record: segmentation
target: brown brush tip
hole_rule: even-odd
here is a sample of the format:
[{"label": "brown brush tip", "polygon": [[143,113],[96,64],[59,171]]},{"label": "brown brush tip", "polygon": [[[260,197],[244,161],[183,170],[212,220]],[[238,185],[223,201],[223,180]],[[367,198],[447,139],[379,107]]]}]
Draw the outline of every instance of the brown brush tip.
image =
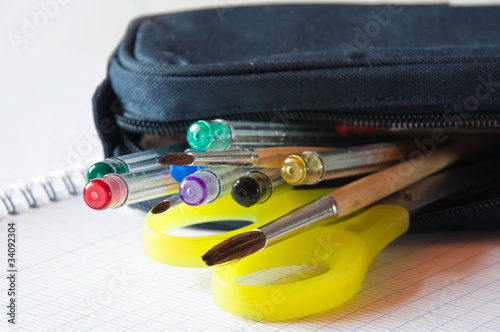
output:
[{"label": "brown brush tip", "polygon": [[178,166],[189,165],[193,163],[194,161],[194,157],[190,154],[185,153],[181,152],[182,153],[170,153],[163,156],[158,159],[157,162],[164,165],[171,165]]},{"label": "brown brush tip", "polygon": [[245,232],[231,237],[223,241],[215,246],[202,256],[203,261],[209,266],[211,266],[229,262],[234,260],[238,260],[257,252],[265,247],[266,243],[266,238],[262,231],[255,231]]},{"label": "brown brush tip", "polygon": [[166,211],[170,208],[170,202],[169,200],[165,200],[157,204],[151,209],[151,213],[153,214],[157,214],[162,213]]}]

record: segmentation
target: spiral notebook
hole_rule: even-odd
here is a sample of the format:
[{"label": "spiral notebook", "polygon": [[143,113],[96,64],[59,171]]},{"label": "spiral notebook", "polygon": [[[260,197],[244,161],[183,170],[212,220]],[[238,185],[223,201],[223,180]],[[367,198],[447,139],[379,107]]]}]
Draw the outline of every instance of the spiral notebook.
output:
[{"label": "spiral notebook", "polygon": [[31,208],[39,208],[50,202],[60,201],[70,195],[78,195],[81,193],[86,180],[85,172],[88,166],[82,164],[70,167],[53,172],[48,176],[41,176],[35,177],[24,183],[22,182],[12,184],[5,190],[0,190],[0,219],[7,217],[9,214],[14,215],[19,214]]},{"label": "spiral notebook", "polygon": [[[18,313],[15,325],[8,323],[5,314],[0,323],[0,330],[25,331],[200,331],[390,331],[405,330],[428,331],[495,331],[500,329],[500,233],[482,232],[455,234],[408,234],[388,246],[374,261],[358,294],[347,303],[323,313],[281,322],[254,321],[230,315],[218,308],[212,300],[210,284],[212,269],[177,268],[160,264],[147,258],[141,249],[141,226],[144,215],[127,208],[97,212],[84,205],[80,192],[85,182],[84,167],[77,167],[12,185],[1,193],[0,248],[6,248],[7,224],[15,222],[18,237],[16,301]],[[290,281],[289,274],[270,270],[254,276],[253,284],[273,284]],[[1,299],[7,304],[7,251],[0,250],[3,265]]]}]

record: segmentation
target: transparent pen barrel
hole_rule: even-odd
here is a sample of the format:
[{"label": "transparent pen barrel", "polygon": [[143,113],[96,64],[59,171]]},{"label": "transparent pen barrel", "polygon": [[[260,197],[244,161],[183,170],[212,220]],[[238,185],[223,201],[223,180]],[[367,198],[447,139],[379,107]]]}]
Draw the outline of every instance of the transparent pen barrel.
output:
[{"label": "transparent pen barrel", "polygon": [[227,121],[231,132],[231,142],[229,148],[238,147],[255,147],[291,145],[312,145],[325,145],[329,143],[328,139],[338,136],[335,132],[332,124],[319,125],[301,124],[295,124],[275,122],[248,122],[244,121],[238,122],[231,122]]},{"label": "transparent pen barrel", "polygon": [[279,169],[262,169],[258,172],[265,174],[269,180],[271,184],[271,191],[269,196],[273,194],[275,194],[280,191],[284,188],[288,187],[288,185],[283,178]]},{"label": "transparent pen barrel", "polygon": [[119,175],[125,182],[127,186],[128,195],[126,201],[127,205],[128,204],[170,195],[175,194],[178,190],[179,183],[177,182],[171,177],[167,167],[159,167],[147,171],[142,171]]},{"label": "transparent pen barrel", "polygon": [[210,170],[201,170],[206,172],[210,172],[216,176],[219,182],[220,189],[218,197],[221,197],[228,194],[232,190],[232,186],[235,181],[239,178],[254,170],[254,169],[230,167],[218,167]]},{"label": "transparent pen barrel", "polygon": [[380,169],[386,165],[397,161],[399,158],[403,158],[407,155],[410,145],[397,143],[384,143],[377,144],[323,152],[316,154],[322,159],[323,169],[321,180],[343,177],[371,172]]},{"label": "transparent pen barrel", "polygon": [[129,169],[130,172],[134,172],[139,170],[143,170],[150,169],[158,167],[157,160],[159,158],[170,151],[170,148],[162,148],[135,153],[118,157],[112,157],[107,159],[117,159],[125,163]]},{"label": "transparent pen barrel", "polygon": [[263,169],[259,171],[266,175],[267,175],[270,180],[272,184],[273,190],[285,184],[287,184],[286,183],[282,177],[279,169]]},{"label": "transparent pen barrel", "polygon": [[[258,203],[261,204],[267,201],[272,195],[276,195],[281,192],[285,189],[289,189],[290,187],[283,178],[279,169],[260,169],[262,170],[252,172],[252,174],[248,174],[260,182],[261,186],[260,190],[262,194],[262,196]],[[258,174],[262,174],[261,178],[265,177],[265,180],[259,180]]]},{"label": "transparent pen barrel", "polygon": [[346,177],[354,175],[370,173],[378,170],[407,156],[413,145],[397,143],[383,143],[321,152],[308,151],[297,155],[291,155],[287,157],[283,163],[281,170],[281,174],[287,183],[294,185],[307,184],[314,184],[320,181],[330,179]]}]

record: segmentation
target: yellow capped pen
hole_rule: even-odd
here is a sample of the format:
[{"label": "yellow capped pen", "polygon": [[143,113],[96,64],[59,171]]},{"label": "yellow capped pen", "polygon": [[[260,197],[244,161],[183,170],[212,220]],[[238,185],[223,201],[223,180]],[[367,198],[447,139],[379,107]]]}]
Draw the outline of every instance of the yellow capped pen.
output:
[{"label": "yellow capped pen", "polygon": [[323,180],[338,178],[370,173],[380,170],[388,165],[396,162],[400,159],[405,158],[414,146],[413,144],[397,142],[398,143],[380,143],[320,152],[308,151],[295,155],[291,155],[282,163],[281,174],[283,178],[288,184],[295,185],[315,184]]}]

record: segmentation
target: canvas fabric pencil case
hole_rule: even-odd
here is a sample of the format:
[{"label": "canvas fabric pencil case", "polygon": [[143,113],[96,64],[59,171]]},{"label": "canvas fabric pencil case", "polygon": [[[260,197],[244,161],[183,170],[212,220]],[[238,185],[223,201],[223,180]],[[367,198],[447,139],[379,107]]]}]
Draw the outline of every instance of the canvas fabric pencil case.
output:
[{"label": "canvas fabric pencil case", "polygon": [[[347,126],[354,132],[360,128],[377,130],[384,134],[396,132],[418,140],[424,149],[428,149],[457,134],[487,135],[496,140],[500,119],[500,7],[405,6],[387,5],[378,6],[328,5],[313,4],[240,7],[226,7],[145,17],[134,20],[110,60],[107,77],[98,89],[93,99],[95,120],[107,156],[125,154],[147,148],[171,145],[176,152],[186,147],[185,134],[187,128],[194,120],[218,118],[230,120],[273,121],[288,123],[330,123]],[[467,197],[412,218],[412,230],[497,227],[500,214],[500,194],[494,187],[487,192]],[[154,200],[137,205],[146,211],[158,201]],[[351,136],[346,135],[343,141],[348,144]]]}]

